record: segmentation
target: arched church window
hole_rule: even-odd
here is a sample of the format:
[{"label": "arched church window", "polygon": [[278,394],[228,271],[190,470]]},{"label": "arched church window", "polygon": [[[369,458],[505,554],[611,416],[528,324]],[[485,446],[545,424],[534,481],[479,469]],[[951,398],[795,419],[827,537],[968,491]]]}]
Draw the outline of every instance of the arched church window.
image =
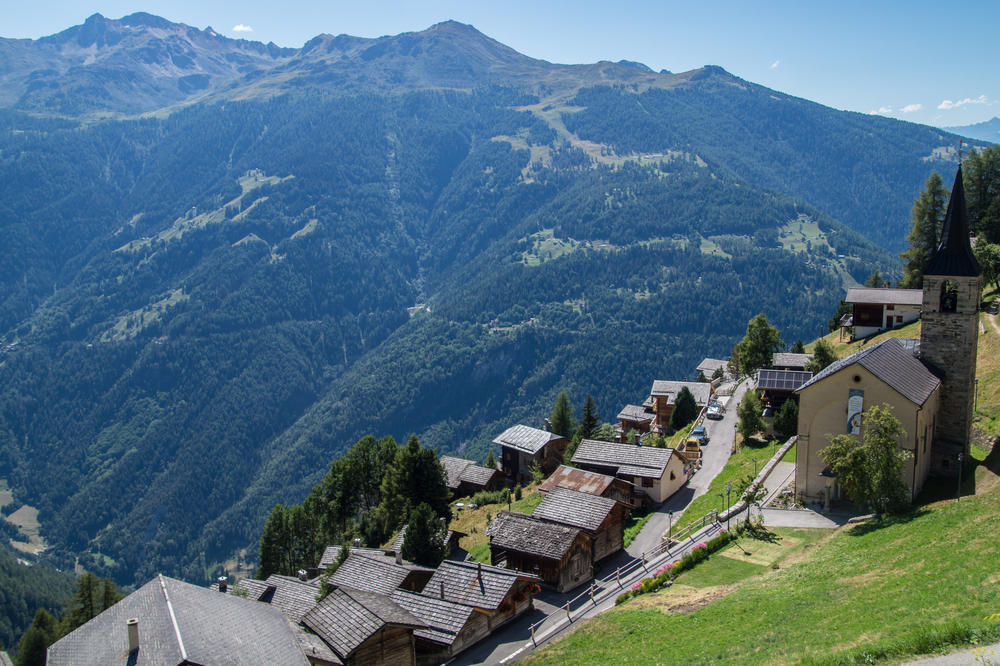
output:
[{"label": "arched church window", "polygon": [[957,308],[958,292],[958,284],[952,280],[947,280],[943,282],[941,289],[940,308],[940,312],[955,312]]}]

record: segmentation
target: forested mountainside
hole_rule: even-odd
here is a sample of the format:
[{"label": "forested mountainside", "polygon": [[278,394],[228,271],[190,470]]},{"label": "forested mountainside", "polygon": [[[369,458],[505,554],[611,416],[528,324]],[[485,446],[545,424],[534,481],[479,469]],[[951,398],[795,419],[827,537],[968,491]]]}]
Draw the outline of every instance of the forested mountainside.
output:
[{"label": "forested mountainside", "polygon": [[[562,388],[578,401],[591,392],[608,421],[623,403],[644,398],[654,378],[685,378],[704,355],[727,355],[752,316],[763,311],[791,340],[815,337],[850,283],[878,269],[893,275],[898,260],[842,221],[874,237],[906,226],[910,204],[932,168],[950,169],[950,136],[930,128],[839,112],[755,86],[712,68],[672,76],[625,65],[557,66],[521,56],[465,26],[444,23],[427,31],[375,40],[321,37],[294,54],[219,38],[212,48],[260,55],[236,75],[218,74],[194,97],[169,96],[153,116],[124,116],[111,93],[94,96],[82,116],[25,93],[0,113],[0,467],[19,501],[35,506],[57,562],[73,561],[125,583],[145,581],[157,571],[201,581],[239,548],[255,545],[265,515],[276,502],[299,502],[329,462],[366,433],[420,436],[425,445],[477,457],[500,430],[518,420],[536,424]],[[130,84],[148,91],[147,70],[129,65],[140,47],[153,60],[183,29],[146,18],[104,24],[105,36],[87,47],[130,73]],[[46,84],[71,100],[85,63]],[[22,63],[41,40],[17,44]],[[186,58],[204,57],[188,36]]]}]

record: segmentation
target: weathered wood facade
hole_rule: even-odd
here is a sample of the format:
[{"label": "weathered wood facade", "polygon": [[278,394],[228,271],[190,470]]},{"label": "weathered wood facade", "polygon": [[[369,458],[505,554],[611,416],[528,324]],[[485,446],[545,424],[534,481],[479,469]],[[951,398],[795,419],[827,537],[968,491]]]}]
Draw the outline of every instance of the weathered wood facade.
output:
[{"label": "weathered wood facade", "polygon": [[547,476],[562,462],[562,458],[569,440],[554,433],[522,425],[510,427],[492,442],[501,448],[501,462],[504,474],[507,478],[519,483],[529,483],[532,479],[532,467],[537,464]]},{"label": "weathered wood facade", "polygon": [[501,511],[488,529],[487,534],[490,538],[491,560],[494,564],[536,575],[559,592],[568,591],[592,579],[594,558],[592,537],[585,531],[571,526],[554,523],[531,516],[505,511]]}]

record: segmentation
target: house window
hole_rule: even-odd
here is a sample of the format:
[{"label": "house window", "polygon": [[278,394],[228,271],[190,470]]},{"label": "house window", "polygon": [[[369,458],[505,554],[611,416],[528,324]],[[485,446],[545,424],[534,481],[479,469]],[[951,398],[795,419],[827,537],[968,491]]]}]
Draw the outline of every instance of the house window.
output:
[{"label": "house window", "polygon": [[642,486],[648,488],[653,487],[653,479],[649,478],[643,478],[642,481]]},{"label": "house window", "polygon": [[889,304],[885,306],[886,308],[886,310],[894,310],[894,304]]},{"label": "house window", "polygon": [[675,480],[675,474],[672,470],[670,473],[670,481]]},{"label": "house window", "polygon": [[904,318],[900,315],[897,315],[896,318],[896,322],[897,324],[902,323],[903,319]]}]

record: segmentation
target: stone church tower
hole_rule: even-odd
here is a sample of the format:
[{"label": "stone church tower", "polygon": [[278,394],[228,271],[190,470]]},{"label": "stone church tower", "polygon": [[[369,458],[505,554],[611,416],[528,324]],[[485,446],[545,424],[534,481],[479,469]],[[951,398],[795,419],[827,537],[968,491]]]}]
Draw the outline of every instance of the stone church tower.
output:
[{"label": "stone church tower", "polygon": [[968,461],[974,398],[981,285],[980,268],[971,250],[967,221],[961,165],[959,166],[945,217],[940,245],[924,270],[920,349],[921,360],[942,380],[940,408],[937,415],[931,454],[931,472],[957,474],[957,456],[961,452]]}]

